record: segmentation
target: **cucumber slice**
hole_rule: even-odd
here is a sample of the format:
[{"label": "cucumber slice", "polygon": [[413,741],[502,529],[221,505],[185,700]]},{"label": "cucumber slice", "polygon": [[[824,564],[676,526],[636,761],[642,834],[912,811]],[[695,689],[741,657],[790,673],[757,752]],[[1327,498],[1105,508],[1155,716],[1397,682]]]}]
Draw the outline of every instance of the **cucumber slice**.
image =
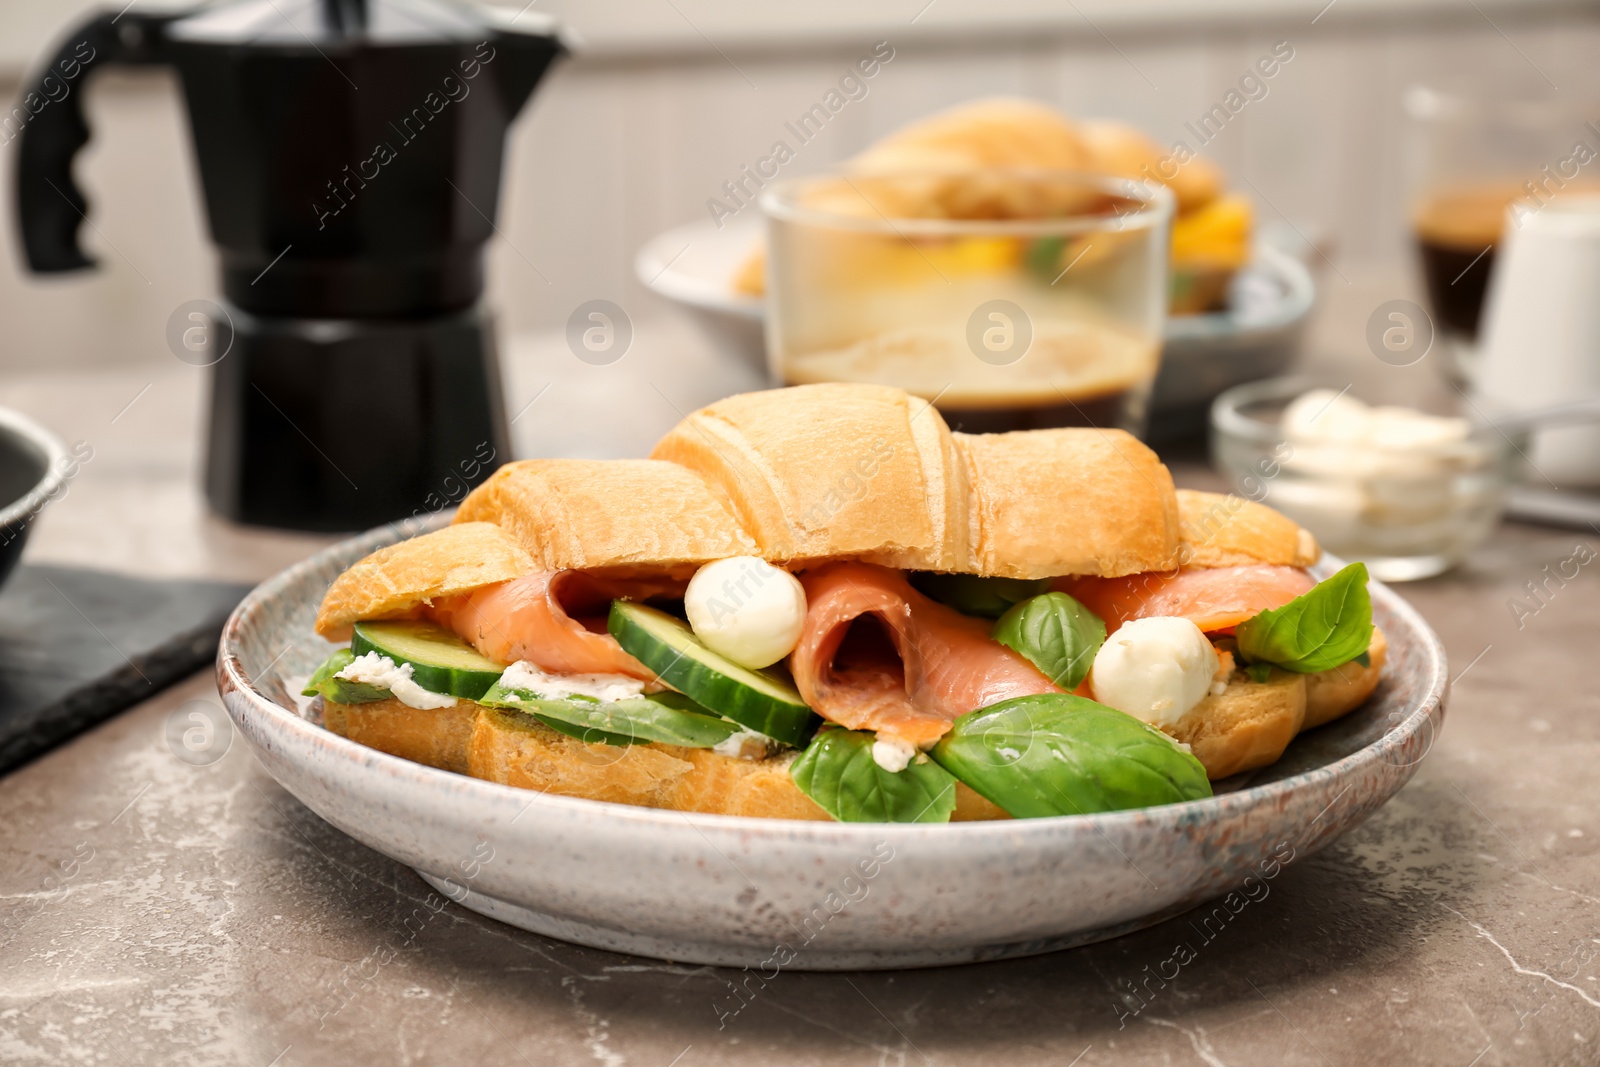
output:
[{"label": "cucumber slice", "polygon": [[656,742],[690,748],[712,748],[741,730],[740,725],[711,715],[681,694],[663,693],[611,702],[575,698],[546,699],[524,692],[497,687],[486,693],[480,703],[529,713],[562,732],[591,741],[601,740],[608,744]]},{"label": "cucumber slice", "polygon": [[432,623],[416,621],[356,622],[351,648],[356,657],[373,651],[397,663],[410,663],[413,668],[413,680],[420,686],[433,692],[478,700],[496,683],[506,666],[484,657],[453,632]]},{"label": "cucumber slice", "polygon": [[791,684],[767,672],[743,668],[701,644],[686,623],[657,609],[629,601],[613,600],[607,627],[625,650],[646,665],[668,684],[708,710],[795,748],[805,746],[820,722]]}]

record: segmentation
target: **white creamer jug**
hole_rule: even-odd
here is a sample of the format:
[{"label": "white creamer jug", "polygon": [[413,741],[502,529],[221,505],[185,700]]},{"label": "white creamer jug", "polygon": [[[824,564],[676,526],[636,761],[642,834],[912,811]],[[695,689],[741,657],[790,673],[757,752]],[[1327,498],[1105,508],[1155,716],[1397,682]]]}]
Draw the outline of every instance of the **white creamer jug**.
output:
[{"label": "white creamer jug", "polygon": [[[1512,208],[1490,286],[1480,366],[1473,387],[1475,403],[1493,419],[1555,404],[1600,397],[1600,196],[1579,196],[1556,199],[1537,211],[1520,204]],[[1600,425],[1537,430],[1529,457],[1535,469],[1529,479],[1576,487],[1600,485]]]}]

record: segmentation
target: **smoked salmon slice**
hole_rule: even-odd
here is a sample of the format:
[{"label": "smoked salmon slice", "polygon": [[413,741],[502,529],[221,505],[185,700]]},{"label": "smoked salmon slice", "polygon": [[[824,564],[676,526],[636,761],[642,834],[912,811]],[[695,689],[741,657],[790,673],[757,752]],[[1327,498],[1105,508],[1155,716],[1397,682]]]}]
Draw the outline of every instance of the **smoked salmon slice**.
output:
[{"label": "smoked salmon slice", "polygon": [[451,629],[487,657],[506,664],[526,660],[549,672],[578,674],[587,673],[620,674],[654,682],[656,675],[625,651],[606,630],[606,614],[613,597],[641,599],[659,595],[681,596],[685,583],[665,580],[608,581],[575,571],[539,572],[437,602],[429,612],[435,621]]},{"label": "smoked salmon slice", "polygon": [[846,728],[887,732],[920,745],[943,737],[958,716],[1011,697],[1062,691],[1026,659],[989,638],[991,622],[963,615],[916,592],[900,572],[864,563],[838,561],[799,575],[809,601],[802,636],[789,661],[796,685],[804,700],[823,717]]},{"label": "smoked salmon slice", "polygon": [[1225,630],[1246,621],[1262,611],[1279,608],[1311,589],[1317,583],[1302,569],[1287,566],[1247,565],[1226,567],[1186,569],[1172,572],[1150,572],[1114,578],[1086,577],[1059,579],[1054,587],[1076,599],[1104,621],[1109,635],[1129,620],[1150,617],[1179,617],[1191,619],[1204,633]]}]

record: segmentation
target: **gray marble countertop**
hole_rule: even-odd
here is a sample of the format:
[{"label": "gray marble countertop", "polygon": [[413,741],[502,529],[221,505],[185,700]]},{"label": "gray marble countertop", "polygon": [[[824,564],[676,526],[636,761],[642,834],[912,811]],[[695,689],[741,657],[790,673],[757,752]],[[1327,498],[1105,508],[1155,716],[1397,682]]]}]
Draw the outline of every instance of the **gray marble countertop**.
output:
[{"label": "gray marble countertop", "polygon": [[[1455,574],[1402,588],[1441,633],[1457,676],[1444,732],[1412,782],[1365,825],[1322,853],[1292,865],[1170,982],[1148,977],[1192,933],[1183,917],[1115,941],[1022,961],[894,973],[782,974],[722,1028],[715,1007],[728,995],[724,971],[606,954],[526,934],[441,902],[413,872],[334,831],[277,786],[239,742],[204,767],[179,760],[166,739],[198,702],[221,705],[210,675],[198,675],[0,781],[0,1063],[311,1065],[476,1063],[680,1067],[714,1064],[1307,1064],[1415,1063],[1454,1066],[1600,1063],[1600,689],[1583,672],[1600,650],[1600,583],[1591,564],[1519,623],[1507,603],[1594,534],[1508,525]],[[41,517],[28,558],[161,574],[257,580],[315,549],[327,539],[241,530],[207,516],[195,488],[201,378],[179,369],[0,382],[0,404],[21,407],[96,453],[67,495]],[[551,354],[549,341],[511,346],[509,394],[521,450],[629,454],[717,389],[716,367],[651,361],[652,331],[640,329],[639,350],[610,381]],[[580,411],[599,419],[622,390],[631,416],[625,437],[561,437]],[[1179,482],[1205,483],[1207,471],[1179,466]],[[1144,990],[1143,1004],[1118,995],[1131,984]]]}]

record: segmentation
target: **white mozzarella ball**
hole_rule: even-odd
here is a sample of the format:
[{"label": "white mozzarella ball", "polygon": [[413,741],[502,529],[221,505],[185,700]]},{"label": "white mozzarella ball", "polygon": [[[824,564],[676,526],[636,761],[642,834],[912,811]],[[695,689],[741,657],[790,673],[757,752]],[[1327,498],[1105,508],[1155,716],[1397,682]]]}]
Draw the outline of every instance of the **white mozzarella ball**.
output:
[{"label": "white mozzarella ball", "polygon": [[1347,393],[1324,389],[1314,389],[1300,395],[1286,407],[1281,417],[1280,427],[1285,437],[1297,443],[1366,443],[1371,433],[1371,409],[1363,402]]},{"label": "white mozzarella ball", "polygon": [[756,557],[730,557],[702,566],[690,581],[684,599],[686,613],[694,633],[707,647],[744,667],[756,669],[774,664],[794,649],[801,635],[806,611],[805,590],[793,575]]},{"label": "white mozzarella ball", "polygon": [[1106,640],[1095,657],[1089,681],[1095,700],[1157,727],[1174,724],[1207,695],[1221,664],[1215,649],[1202,631],[1190,620],[1172,617],[1154,617],[1128,621]]}]

